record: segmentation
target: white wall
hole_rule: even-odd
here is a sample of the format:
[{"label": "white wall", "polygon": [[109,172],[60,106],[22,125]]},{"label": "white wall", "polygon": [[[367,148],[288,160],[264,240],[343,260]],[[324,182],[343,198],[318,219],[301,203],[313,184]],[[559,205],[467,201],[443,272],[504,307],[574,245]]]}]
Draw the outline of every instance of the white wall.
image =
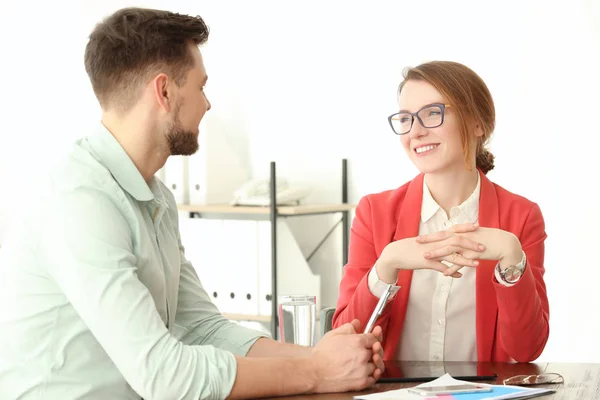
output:
[{"label": "white wall", "polygon": [[[211,27],[211,38],[204,51],[209,77],[208,93],[213,99],[214,112],[241,121],[240,141],[248,147],[247,164],[255,176],[267,176],[269,160],[277,161],[279,171],[288,177],[314,186],[310,201],[339,201],[340,158],[350,159],[351,202],[365,194],[398,186],[416,174],[385,121],[396,108],[395,92],[403,67],[434,59],[456,60],[472,67],[487,81],[496,101],[498,121],[491,148],[498,159],[490,177],[498,183],[539,203],[547,221],[547,283],[551,304],[551,336],[542,360],[600,362],[600,347],[595,339],[600,333],[597,311],[600,303],[596,290],[600,277],[596,252],[600,219],[593,194],[598,156],[599,62],[596,56],[600,45],[600,7],[597,0],[527,1],[484,2],[480,1],[377,2],[307,1],[142,1],[112,0],[100,2],[33,2],[11,2],[0,11],[5,22],[0,28],[3,52],[2,72],[4,91],[0,112],[0,177],[11,191],[0,196],[0,228],[31,192],[31,182],[64,151],[66,144],[98,119],[98,110],[83,68],[82,56],[86,35],[102,16],[127,5],[142,5],[202,15]],[[322,294],[324,303],[334,304],[340,275],[339,234],[310,262],[327,286]],[[335,220],[329,217],[313,217],[292,223],[307,254]],[[22,22],[33,9],[36,14]]]}]

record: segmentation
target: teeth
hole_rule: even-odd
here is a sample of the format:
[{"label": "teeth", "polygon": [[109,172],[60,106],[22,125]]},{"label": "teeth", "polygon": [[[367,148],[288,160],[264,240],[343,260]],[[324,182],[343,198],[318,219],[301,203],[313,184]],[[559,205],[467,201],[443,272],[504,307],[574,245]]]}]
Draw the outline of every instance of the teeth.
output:
[{"label": "teeth", "polygon": [[425,146],[417,148],[416,149],[416,153],[419,154],[428,151],[433,150],[438,145],[427,145],[429,146]]}]

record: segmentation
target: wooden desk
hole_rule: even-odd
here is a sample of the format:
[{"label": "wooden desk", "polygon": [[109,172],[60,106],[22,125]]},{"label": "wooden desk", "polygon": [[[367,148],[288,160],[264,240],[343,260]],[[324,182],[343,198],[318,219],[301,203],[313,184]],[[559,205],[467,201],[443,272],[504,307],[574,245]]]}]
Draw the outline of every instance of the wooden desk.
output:
[{"label": "wooden desk", "polygon": [[[229,216],[252,215],[261,215],[268,216],[270,212],[270,207],[266,206],[234,206],[226,204],[220,204],[192,205],[183,204],[177,206],[180,211],[192,212],[202,214],[218,214],[225,217]],[[341,203],[343,204],[305,204],[294,206],[277,206],[278,215],[283,216],[312,215],[349,211],[353,210],[357,206],[354,204]]]},{"label": "wooden desk", "polygon": [[[544,385],[538,386],[557,390],[554,394],[538,397],[545,400],[587,400],[600,399],[600,364],[553,363],[518,364],[490,363],[490,367],[498,376],[497,381],[489,381],[485,383],[502,384],[503,379],[518,375],[532,375],[546,372],[559,373],[564,377],[564,384]],[[293,396],[288,398],[299,400],[351,400],[358,392],[343,393]],[[373,393],[415,386],[419,383],[381,383],[370,389],[359,393]]]}]

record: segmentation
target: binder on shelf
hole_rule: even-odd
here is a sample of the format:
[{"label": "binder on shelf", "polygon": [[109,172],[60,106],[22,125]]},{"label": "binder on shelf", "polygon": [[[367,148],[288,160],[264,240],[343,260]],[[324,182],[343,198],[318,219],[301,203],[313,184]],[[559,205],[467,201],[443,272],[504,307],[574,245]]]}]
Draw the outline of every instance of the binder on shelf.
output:
[{"label": "binder on shelf", "polygon": [[188,157],[188,175],[186,182],[189,204],[203,204],[228,203],[232,200],[234,191],[248,179],[247,150],[240,147],[239,140],[235,137],[230,120],[220,120],[218,116],[211,113],[206,115],[202,120],[199,127],[199,147],[196,153]]},{"label": "binder on shelf", "polygon": [[227,247],[223,253],[222,264],[221,268],[223,280],[228,285],[222,311],[226,313],[254,316],[258,315],[258,244],[257,221],[225,220],[223,224],[224,231],[227,238],[224,242]]},{"label": "binder on shelf", "polygon": [[188,199],[188,188],[187,183],[188,179],[187,174],[187,158],[180,156],[172,156],[168,158],[164,168],[164,172],[165,178],[164,183],[173,194],[174,197],[177,204],[186,204]]},{"label": "binder on shelf", "polygon": [[207,114],[201,121],[199,127],[199,148],[195,154],[188,156],[188,182],[189,204],[205,204],[207,201],[207,183],[208,163],[210,154],[208,152],[208,138],[209,132],[207,128],[207,123],[209,117]]},{"label": "binder on shelf", "polygon": [[258,311],[258,315],[263,316],[272,316],[272,289],[271,284],[272,280],[271,265],[271,248],[270,244],[271,240],[271,230],[269,222],[257,222],[257,240],[258,244],[257,253],[257,270],[258,292],[258,299],[257,303]]},{"label": "binder on shelf", "polygon": [[206,162],[205,156],[200,151],[188,157],[188,162],[189,180],[188,184],[189,200],[189,204],[207,204]]},{"label": "binder on shelf", "polygon": [[162,182],[165,183],[165,174],[166,170],[164,166],[154,175]]},{"label": "binder on shelf", "polygon": [[182,243],[185,249],[186,258],[191,262],[203,287],[211,300],[222,313],[223,304],[227,282],[222,274],[221,261],[221,256],[224,249],[225,237],[225,233],[223,229],[223,221],[217,220],[180,218],[180,232]]}]

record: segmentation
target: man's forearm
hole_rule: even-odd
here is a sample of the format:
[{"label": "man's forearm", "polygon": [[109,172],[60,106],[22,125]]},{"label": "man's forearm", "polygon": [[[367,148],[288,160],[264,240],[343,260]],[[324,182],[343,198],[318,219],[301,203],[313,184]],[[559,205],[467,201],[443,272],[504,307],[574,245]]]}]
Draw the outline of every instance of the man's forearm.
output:
[{"label": "man's forearm", "polygon": [[301,357],[267,358],[245,358],[236,356],[237,364],[237,372],[234,385],[228,399],[237,399],[258,398],[310,393],[315,391],[317,380],[315,371],[310,359]]},{"label": "man's forearm", "polygon": [[281,343],[269,338],[259,338],[254,344],[247,353],[247,357],[310,357],[311,347],[300,346],[293,344]]}]

